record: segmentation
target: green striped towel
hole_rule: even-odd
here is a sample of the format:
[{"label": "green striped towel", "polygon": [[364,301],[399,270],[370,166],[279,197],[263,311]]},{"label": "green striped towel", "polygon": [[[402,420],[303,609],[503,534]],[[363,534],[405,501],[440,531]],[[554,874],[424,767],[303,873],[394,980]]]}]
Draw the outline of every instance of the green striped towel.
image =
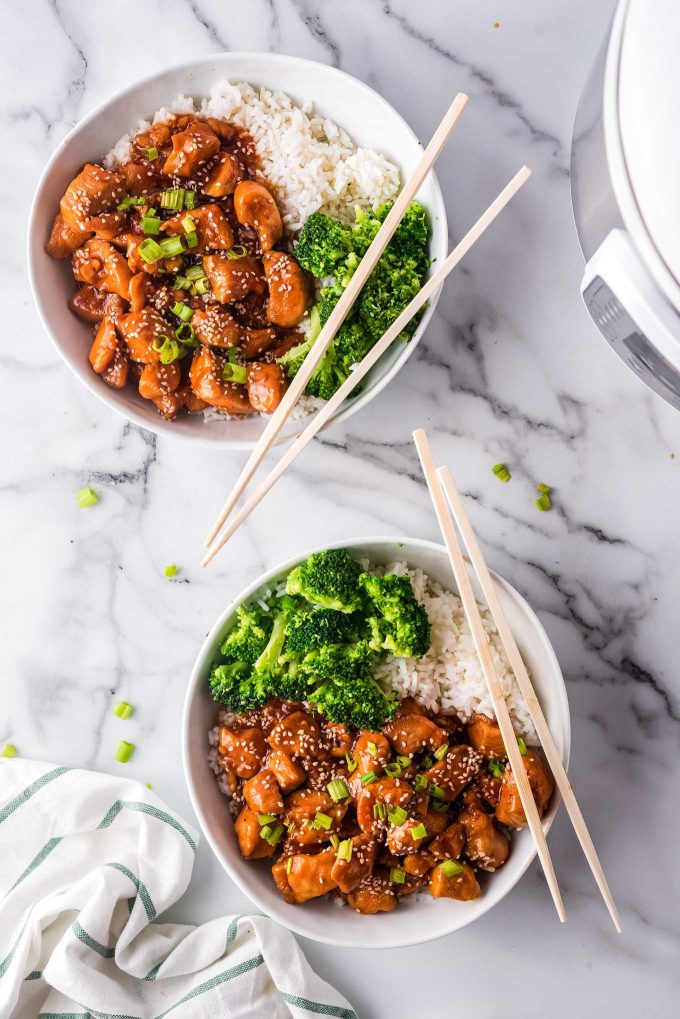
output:
[{"label": "green striped towel", "polygon": [[17,759],[0,761],[0,1016],[16,1019],[143,1019],[227,1019],[333,1016],[342,1019],[357,1019],[347,1002],[311,970],[292,935],[265,916],[234,916],[213,920],[200,927],[158,922],[157,918],[181,896],[190,881],[198,839],[197,833],[143,785],[132,780]]}]

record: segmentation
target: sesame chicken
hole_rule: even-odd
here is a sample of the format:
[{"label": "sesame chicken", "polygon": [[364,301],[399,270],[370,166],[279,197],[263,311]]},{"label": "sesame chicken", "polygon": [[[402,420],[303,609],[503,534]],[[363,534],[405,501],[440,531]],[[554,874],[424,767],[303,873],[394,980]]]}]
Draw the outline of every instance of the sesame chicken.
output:
[{"label": "sesame chicken", "polygon": [[120,175],[95,164],[87,163],[76,177],[72,180],[60,202],[60,210],[65,222],[72,230],[81,231],[89,230],[88,223],[90,219],[114,208],[124,195],[124,182]]},{"label": "sesame chicken", "polygon": [[287,388],[287,380],[283,370],[278,364],[259,362],[249,362],[246,367],[246,386],[251,407],[260,413],[271,414],[279,404]]},{"label": "sesame chicken", "polygon": [[[554,779],[540,752],[535,748],[529,747],[522,759],[540,818],[544,815],[554,790]],[[503,774],[499,799],[495,814],[498,822],[517,829],[526,826],[527,822],[511,766],[509,764]]]},{"label": "sesame chicken", "polygon": [[164,175],[186,178],[191,177],[201,165],[219,152],[220,148],[220,142],[216,134],[209,125],[198,121],[194,121],[186,126],[186,130],[177,133],[172,136],[172,150],[167,157],[163,165],[163,171]]},{"label": "sesame chicken", "polygon": [[268,252],[276,245],[283,235],[283,223],[275,199],[267,188],[261,183],[250,180],[246,180],[238,184],[234,193],[234,212],[240,224],[254,228],[257,233],[261,252]]},{"label": "sesame chicken", "polygon": [[263,256],[263,265],[269,293],[267,305],[267,319],[274,325],[288,329],[293,328],[301,322],[312,303],[312,290],[309,279],[292,255],[278,251],[268,251]]}]

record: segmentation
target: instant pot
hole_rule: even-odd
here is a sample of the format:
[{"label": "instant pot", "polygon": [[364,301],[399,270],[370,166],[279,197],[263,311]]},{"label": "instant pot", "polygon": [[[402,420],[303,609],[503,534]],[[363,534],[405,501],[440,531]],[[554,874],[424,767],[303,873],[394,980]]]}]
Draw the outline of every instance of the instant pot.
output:
[{"label": "instant pot", "polygon": [[610,346],[647,385],[668,402],[680,409],[680,87],[680,7],[680,0],[620,0],[607,35],[600,48],[577,110],[571,153],[571,185],[575,222],[586,263],[581,290],[587,309]]}]

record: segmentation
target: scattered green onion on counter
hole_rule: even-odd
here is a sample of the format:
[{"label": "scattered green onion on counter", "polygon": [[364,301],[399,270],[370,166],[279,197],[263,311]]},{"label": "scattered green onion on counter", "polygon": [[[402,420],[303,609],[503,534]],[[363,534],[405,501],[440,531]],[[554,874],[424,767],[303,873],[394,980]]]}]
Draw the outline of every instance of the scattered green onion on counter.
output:
[{"label": "scattered green onion on counter", "polygon": [[164,569],[164,577],[169,578],[176,576],[179,572],[179,567],[174,564],[168,564]]},{"label": "scattered green onion on counter", "polygon": [[543,512],[551,509],[552,504],[548,494],[547,493],[543,493],[535,500],[535,504],[539,511]]},{"label": "scattered green onion on counter", "polygon": [[119,741],[113,756],[115,760],[121,763],[127,763],[134,752],[135,746],[134,744],[123,740]]},{"label": "scattered green onion on counter", "polygon": [[111,712],[117,717],[123,720],[127,720],[132,714],[134,709],[130,703],[121,700],[116,703]]},{"label": "scattered green onion on counter", "polygon": [[506,465],[502,463],[498,463],[492,467],[492,471],[497,478],[501,481],[505,483],[511,479],[511,475]]},{"label": "scattered green onion on counter", "polygon": [[92,488],[87,486],[75,492],[75,497],[78,505],[81,509],[88,508],[95,505],[99,500],[99,498]]},{"label": "scattered green onion on counter", "polygon": [[6,758],[13,758],[17,756],[17,750],[15,746],[10,743],[6,743],[2,751],[0,752],[0,756]]}]

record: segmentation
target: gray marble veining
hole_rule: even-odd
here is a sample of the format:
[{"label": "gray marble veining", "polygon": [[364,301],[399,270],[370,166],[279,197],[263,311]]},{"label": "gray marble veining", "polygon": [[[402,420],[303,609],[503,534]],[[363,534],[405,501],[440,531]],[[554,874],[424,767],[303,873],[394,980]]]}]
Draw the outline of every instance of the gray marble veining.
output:
[{"label": "gray marble veining", "polygon": [[[559,818],[550,838],[569,919],[561,929],[535,864],[509,898],[470,929],[431,945],[369,956],[304,943],[312,963],[351,998],[362,1018],[401,1015],[507,1015],[567,1017],[584,1010],[654,1019],[676,1013],[680,947],[677,792],[680,775],[680,686],[677,675],[680,467],[680,416],[637,383],[592,327],[577,294],[582,262],[571,217],[568,172],[571,125],[582,83],[613,6],[612,0],[433,0],[417,5],[401,0],[252,0],[247,4],[209,0],[27,1],[13,8],[0,41],[3,210],[4,341],[0,350],[3,550],[0,743],[11,738],[22,754],[106,770],[122,735],[139,745],[130,767],[178,809],[190,815],[177,746],[184,685],[199,642],[226,601],[254,574],[312,544],[372,532],[438,537],[409,432],[427,426],[437,455],[453,467],[490,564],[529,598],[549,632],[568,682],[573,730],[571,775],[622,911],[625,933],[616,937],[564,816]],[[199,540],[244,459],[191,449],[132,428],[95,401],[63,367],[36,318],[25,273],[25,232],[30,199],[43,164],[64,133],[98,102],[140,75],[180,60],[225,49],[274,49],[332,63],[367,81],[386,96],[426,140],[453,91],[467,90],[473,103],[438,167],[454,241],[522,161],[535,169],[531,182],[451,279],[419,349],[398,378],[363,411],[323,435],[208,572],[197,568]],[[193,921],[249,907],[203,845],[193,886],[174,914]],[[554,485],[554,511],[540,515],[532,505],[536,481]],[[94,511],[78,511],[72,493],[88,482],[102,494]],[[135,703],[134,719],[123,724],[109,713],[113,696]],[[489,468],[500,459],[512,467],[512,483],[500,485]],[[161,575],[168,561],[183,567],[172,582]]]}]

